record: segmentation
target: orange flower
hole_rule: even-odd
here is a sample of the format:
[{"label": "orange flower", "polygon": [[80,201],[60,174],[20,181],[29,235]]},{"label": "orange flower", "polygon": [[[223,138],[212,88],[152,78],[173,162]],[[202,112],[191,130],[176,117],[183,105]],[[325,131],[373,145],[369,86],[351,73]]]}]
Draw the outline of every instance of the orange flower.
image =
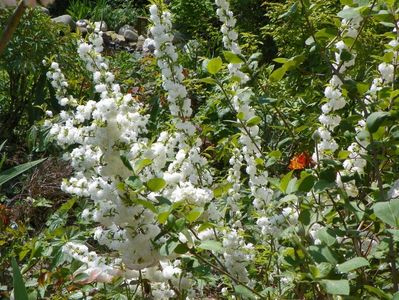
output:
[{"label": "orange flower", "polygon": [[296,155],[292,158],[288,167],[291,170],[301,170],[307,167],[309,167],[312,163],[313,162],[311,158],[307,152],[303,152],[301,153]]}]

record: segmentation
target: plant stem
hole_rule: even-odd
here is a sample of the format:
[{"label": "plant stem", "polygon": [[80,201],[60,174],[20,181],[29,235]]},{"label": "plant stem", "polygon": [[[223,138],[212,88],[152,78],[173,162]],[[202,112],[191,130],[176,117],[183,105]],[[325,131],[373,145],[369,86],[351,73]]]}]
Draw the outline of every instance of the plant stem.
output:
[{"label": "plant stem", "polygon": [[2,55],[6,47],[15,31],[26,9],[26,5],[25,7],[24,1],[20,1],[12,16],[11,15],[6,26],[2,33],[0,40],[0,56]]},{"label": "plant stem", "polygon": [[205,259],[193,250],[190,250],[190,253],[203,262],[213,268],[217,271],[225,275],[230,278],[233,282],[244,287],[250,291],[261,299],[266,299],[265,297],[244,283],[240,281],[227,272],[215,265]]}]

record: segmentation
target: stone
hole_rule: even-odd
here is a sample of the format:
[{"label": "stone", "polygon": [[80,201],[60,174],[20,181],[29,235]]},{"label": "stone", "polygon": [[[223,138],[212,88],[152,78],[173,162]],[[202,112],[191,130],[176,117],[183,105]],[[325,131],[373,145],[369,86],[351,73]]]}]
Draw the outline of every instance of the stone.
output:
[{"label": "stone", "polygon": [[77,27],[83,27],[87,28],[89,22],[87,22],[89,21],[85,19],[81,19],[77,21],[76,24]]},{"label": "stone", "polygon": [[127,30],[135,31],[134,27],[129,25],[122,25],[124,26],[120,27],[120,30],[119,28],[118,34],[123,35],[125,34],[123,33]]},{"label": "stone", "polygon": [[123,35],[126,40],[130,42],[137,42],[138,38],[138,34],[136,30],[132,26],[128,25],[125,25],[121,27],[118,32],[119,35]]},{"label": "stone", "polygon": [[126,40],[123,35],[117,34],[116,32],[112,31],[108,31],[102,34],[104,35],[102,36],[105,43],[110,43],[111,41],[117,44],[123,45],[126,44]]},{"label": "stone", "polygon": [[66,25],[70,27],[71,31],[75,31],[76,27],[76,25],[71,16],[69,15],[61,15],[61,16],[54,18],[52,18],[52,20],[53,22],[62,24]]},{"label": "stone", "polygon": [[143,49],[144,42],[146,38],[142,35],[141,34],[138,38],[136,45],[136,50],[138,51],[142,51]]},{"label": "stone", "polygon": [[135,32],[130,30],[126,30],[124,33],[124,37],[127,41],[132,42],[137,42],[138,40],[138,36],[137,32]]},{"label": "stone", "polygon": [[97,21],[99,22],[94,22],[94,27],[96,31],[100,31],[104,32],[108,31],[108,27],[105,21]]}]

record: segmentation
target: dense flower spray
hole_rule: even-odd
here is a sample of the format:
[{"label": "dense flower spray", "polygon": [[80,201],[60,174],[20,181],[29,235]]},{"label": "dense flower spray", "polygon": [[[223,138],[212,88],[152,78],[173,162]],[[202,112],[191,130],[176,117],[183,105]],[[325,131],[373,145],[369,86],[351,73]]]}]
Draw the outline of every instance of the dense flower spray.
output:
[{"label": "dense flower spray", "polygon": [[[332,66],[335,71],[328,85],[325,89],[324,94],[328,102],[321,106],[322,113],[319,118],[319,120],[322,126],[318,130],[318,134],[320,137],[320,141],[317,146],[316,152],[313,156],[313,160],[316,161],[335,152],[338,148],[338,144],[334,139],[332,135],[333,131],[341,123],[341,117],[335,112],[341,109],[346,105],[346,100],[342,93],[342,86],[345,75],[345,71],[350,67],[354,65],[356,54],[351,48],[347,46],[343,40],[345,37],[354,38],[358,34],[358,30],[361,24],[362,18],[359,13],[357,17],[341,20],[341,40],[335,43],[335,60]],[[349,55],[350,59],[344,58]],[[348,6],[343,9],[350,9]]]}]

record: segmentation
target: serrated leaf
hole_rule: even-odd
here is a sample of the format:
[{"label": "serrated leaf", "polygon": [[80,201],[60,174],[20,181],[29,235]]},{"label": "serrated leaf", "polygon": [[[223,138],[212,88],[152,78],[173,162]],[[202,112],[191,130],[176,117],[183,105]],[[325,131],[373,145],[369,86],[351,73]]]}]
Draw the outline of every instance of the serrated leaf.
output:
[{"label": "serrated leaf", "polygon": [[210,60],[209,61],[207,65],[207,69],[209,73],[213,75],[217,73],[222,68],[223,64],[223,62],[221,58],[219,57],[217,57]]},{"label": "serrated leaf", "polygon": [[164,179],[160,178],[152,178],[146,182],[147,187],[152,191],[155,192],[162,190],[166,185],[166,181]]},{"label": "serrated leaf", "polygon": [[339,272],[344,273],[348,273],[354,270],[365,266],[369,266],[369,262],[364,258],[362,257],[357,257],[353,258],[348,261],[338,265],[337,268]]}]

